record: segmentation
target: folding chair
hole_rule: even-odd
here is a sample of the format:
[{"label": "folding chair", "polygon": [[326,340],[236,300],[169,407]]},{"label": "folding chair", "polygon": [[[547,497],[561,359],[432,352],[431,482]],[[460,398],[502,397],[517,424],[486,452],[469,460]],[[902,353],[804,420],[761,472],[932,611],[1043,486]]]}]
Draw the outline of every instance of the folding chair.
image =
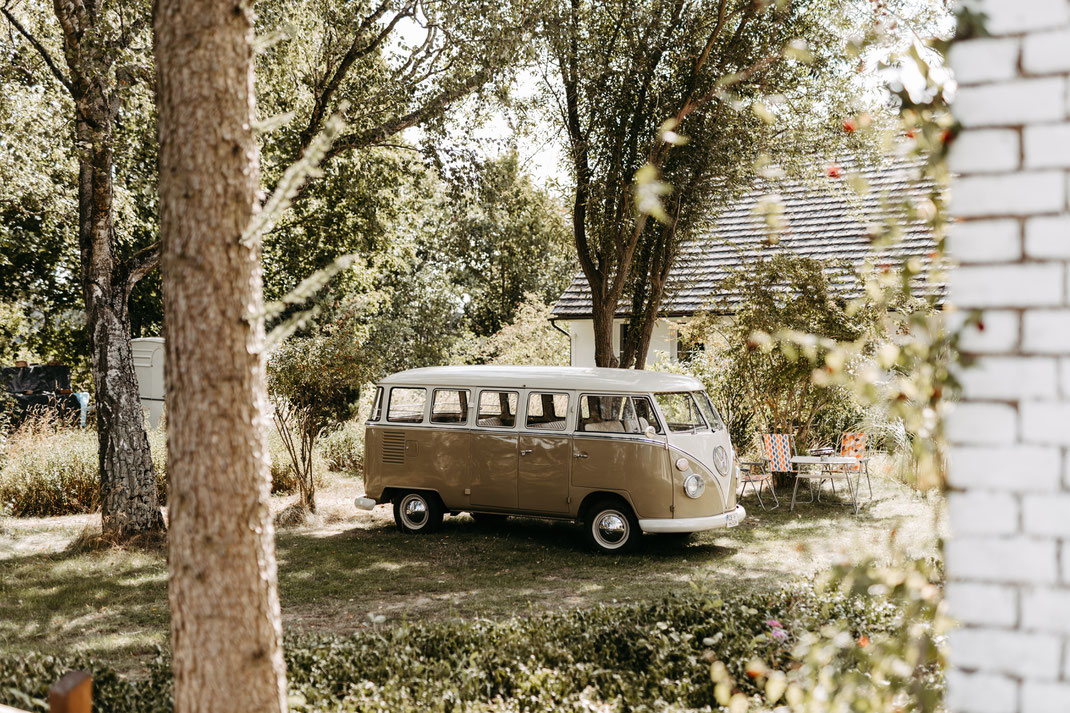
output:
[{"label": "folding chair", "polygon": [[841,435],[840,444],[840,454],[844,457],[859,458],[859,463],[840,466],[844,473],[857,473],[857,483],[856,490],[860,490],[860,483],[862,475],[866,476],[870,498],[873,498],[870,476],[868,470],[869,458],[866,454],[867,442],[867,435],[863,432],[845,432]]},{"label": "folding chair", "polygon": [[[740,498],[744,497],[748,483],[758,499],[763,510],[771,510],[779,507],[779,501],[775,492],[772,473],[767,466],[768,461],[764,459],[760,461],[740,461],[738,466],[744,466],[748,470],[739,469],[740,481],[744,484],[740,494]],[[767,509],[761,497],[761,489],[763,485],[768,488],[774,500],[775,505]]]}]

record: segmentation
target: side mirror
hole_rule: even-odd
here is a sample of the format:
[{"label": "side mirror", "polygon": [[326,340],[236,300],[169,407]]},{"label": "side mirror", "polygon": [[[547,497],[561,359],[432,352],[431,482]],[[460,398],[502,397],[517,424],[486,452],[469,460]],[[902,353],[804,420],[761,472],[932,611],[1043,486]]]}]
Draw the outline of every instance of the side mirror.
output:
[{"label": "side mirror", "polygon": [[645,436],[649,438],[653,438],[657,433],[656,429],[653,426],[649,425],[644,429]]}]

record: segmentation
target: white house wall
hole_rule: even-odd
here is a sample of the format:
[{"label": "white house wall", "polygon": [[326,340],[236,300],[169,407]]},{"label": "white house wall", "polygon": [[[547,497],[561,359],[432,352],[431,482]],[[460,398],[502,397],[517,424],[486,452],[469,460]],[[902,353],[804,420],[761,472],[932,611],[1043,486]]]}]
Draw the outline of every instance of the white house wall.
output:
[{"label": "white house wall", "polygon": [[[655,324],[647,354],[647,365],[653,365],[660,358],[676,359],[676,348],[678,336],[678,325],[684,322],[680,319],[660,319]],[[594,332],[592,320],[576,320],[570,322],[569,331],[571,342],[571,366],[595,366]],[[620,327],[626,321],[617,319],[614,323],[613,343],[615,355],[620,356]]]}]

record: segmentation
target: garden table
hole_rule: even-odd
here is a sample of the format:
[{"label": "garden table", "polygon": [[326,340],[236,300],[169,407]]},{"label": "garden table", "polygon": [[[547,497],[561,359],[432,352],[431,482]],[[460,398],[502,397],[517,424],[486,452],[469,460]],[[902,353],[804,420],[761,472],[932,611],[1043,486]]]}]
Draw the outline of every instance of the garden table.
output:
[{"label": "garden table", "polygon": [[800,480],[807,480],[811,488],[811,498],[809,502],[814,502],[813,487],[813,481],[818,480],[817,502],[820,502],[820,481],[827,479],[833,482],[838,479],[846,480],[856,515],[858,511],[857,492],[846,469],[832,470],[832,466],[858,465],[860,461],[857,457],[843,456],[794,456],[790,461],[797,466],[795,486],[793,492],[790,510],[793,511],[796,500],[797,491]]}]

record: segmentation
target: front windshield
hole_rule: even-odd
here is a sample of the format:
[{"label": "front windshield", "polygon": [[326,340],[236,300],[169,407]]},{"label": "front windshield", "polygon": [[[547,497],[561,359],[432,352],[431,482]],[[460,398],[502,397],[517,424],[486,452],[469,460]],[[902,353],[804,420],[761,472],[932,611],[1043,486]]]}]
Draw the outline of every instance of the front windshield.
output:
[{"label": "front windshield", "polygon": [[699,408],[692,394],[685,392],[675,392],[673,393],[659,393],[654,395],[666,419],[670,431],[677,432],[698,430],[706,428],[706,423],[700,413]]},{"label": "front windshield", "polygon": [[705,391],[696,391],[694,394],[702,412],[714,432],[724,429],[726,427]]}]

